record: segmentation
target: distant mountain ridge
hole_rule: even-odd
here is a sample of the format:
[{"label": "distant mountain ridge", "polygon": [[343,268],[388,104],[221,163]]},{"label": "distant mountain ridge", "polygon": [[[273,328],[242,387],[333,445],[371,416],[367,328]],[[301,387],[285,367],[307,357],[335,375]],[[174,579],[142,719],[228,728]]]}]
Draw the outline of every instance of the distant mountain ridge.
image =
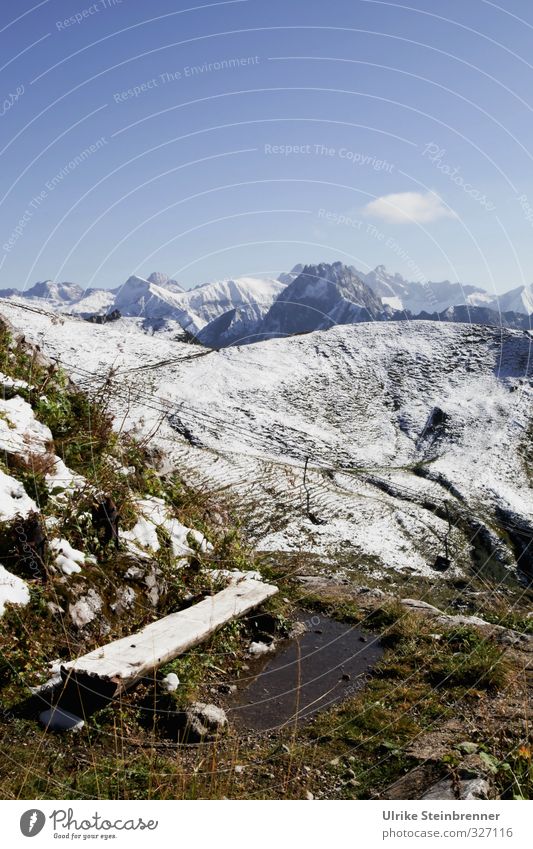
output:
[{"label": "distant mountain ridge", "polygon": [[83,288],[76,284],[64,282],[60,283],[50,280],[47,280],[38,282],[28,290],[19,290],[12,288],[0,290],[0,297],[7,298],[15,296],[33,299],[40,299],[49,300],[54,303],[71,303],[83,296],[84,292]]},{"label": "distant mountain ridge", "polygon": [[383,311],[383,304],[370,287],[366,285],[354,271],[340,262],[331,264],[307,265],[284,289],[273,304],[260,325],[259,334],[266,338],[325,329],[341,324],[355,323],[379,318]]},{"label": "distant mountain ridge", "polygon": [[329,329],[333,326],[371,321],[433,320],[527,329],[532,326],[533,306],[533,285],[517,287],[498,297],[475,285],[442,281],[432,282],[408,281],[400,273],[389,273],[383,264],[366,273],[339,262],[310,265],[296,264],[290,272],[280,274],[278,278],[241,277],[208,283],[186,290],[176,280],[161,272],[152,272],[147,279],[134,274],[115,289],[84,288],[74,283],[45,280],[24,291],[11,288],[0,291],[0,298],[30,301],[49,310],[91,318],[112,314],[141,320],[143,328],[150,332],[184,333],[207,347],[227,347],[276,337]]},{"label": "distant mountain ridge", "polygon": [[417,281],[408,281],[398,273],[390,274],[383,265],[379,265],[372,271],[365,274],[353,269],[382,300],[384,304],[388,305],[397,310],[406,310],[413,314],[419,313],[425,310],[432,312],[439,312],[454,306],[465,304],[476,306],[488,305],[494,301],[493,297],[483,289],[470,284],[452,283],[447,280],[437,282],[429,281],[424,283]]}]

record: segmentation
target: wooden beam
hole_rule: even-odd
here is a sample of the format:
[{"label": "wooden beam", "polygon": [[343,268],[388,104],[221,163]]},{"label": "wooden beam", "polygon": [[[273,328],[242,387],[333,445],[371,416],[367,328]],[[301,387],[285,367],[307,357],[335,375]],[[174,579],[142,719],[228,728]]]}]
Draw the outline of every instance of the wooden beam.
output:
[{"label": "wooden beam", "polygon": [[112,698],[126,690],[141,678],[195,646],[204,641],[230,620],[242,616],[278,592],[278,587],[250,578],[245,578],[187,609],[171,614],[145,627],[141,631],[103,646],[62,666],[61,673],[64,683],[74,684],[95,694],[104,688],[106,696]]}]

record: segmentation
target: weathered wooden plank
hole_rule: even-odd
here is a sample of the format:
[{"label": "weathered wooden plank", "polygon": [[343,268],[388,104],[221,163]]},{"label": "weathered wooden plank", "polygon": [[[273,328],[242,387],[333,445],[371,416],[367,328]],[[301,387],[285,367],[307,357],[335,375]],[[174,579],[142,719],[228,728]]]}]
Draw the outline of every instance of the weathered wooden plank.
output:
[{"label": "weathered wooden plank", "polygon": [[84,682],[82,686],[87,687],[87,679],[97,679],[109,685],[114,696],[127,689],[139,679],[198,644],[204,641],[223,625],[234,618],[240,617],[278,592],[278,588],[254,579],[246,578],[184,610],[171,614],[147,626],[137,633],[107,644],[62,666],[61,673],[64,680]]}]

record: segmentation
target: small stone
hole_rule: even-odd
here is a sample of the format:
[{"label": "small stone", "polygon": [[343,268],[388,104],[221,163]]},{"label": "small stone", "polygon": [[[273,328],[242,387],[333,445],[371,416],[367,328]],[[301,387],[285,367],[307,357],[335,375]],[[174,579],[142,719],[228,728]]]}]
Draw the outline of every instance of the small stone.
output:
[{"label": "small stone", "polygon": [[133,588],[128,586],[118,593],[116,601],[110,605],[111,610],[118,615],[121,615],[131,608],[131,607],[135,601],[136,596]]},{"label": "small stone", "polygon": [[94,590],[90,589],[86,596],[82,597],[74,604],[69,605],[69,614],[74,624],[80,629],[91,623],[102,609],[103,605],[102,599]]},{"label": "small stone", "polygon": [[312,792],[308,791],[307,790],[305,796],[306,800],[314,800],[315,797],[314,796]]},{"label": "small stone", "polygon": [[457,748],[462,752],[466,754],[473,754],[477,752],[478,748],[477,744],[471,741],[465,741],[458,744]]},{"label": "small stone", "polygon": [[499,640],[500,644],[512,646],[517,645],[520,641],[520,637],[517,635],[513,635],[509,633],[505,633],[500,636]]},{"label": "small stone", "polygon": [[301,636],[307,632],[307,625],[303,622],[299,621],[294,623],[292,628],[289,634],[289,639],[295,639]]},{"label": "small stone", "polygon": [[139,580],[143,578],[145,573],[144,570],[137,566],[130,566],[124,574],[124,578],[130,580]]},{"label": "small stone", "polygon": [[223,683],[219,685],[218,690],[220,693],[227,694],[234,694],[237,690],[237,685],[233,684]]},{"label": "small stone", "polygon": [[235,773],[237,774],[241,774],[244,772],[244,768],[245,769],[243,765],[236,765],[234,768]]},{"label": "small stone", "polygon": [[188,738],[191,742],[198,741],[214,735],[221,732],[227,725],[227,718],[224,710],[212,704],[207,704],[199,702],[195,702],[190,705],[185,712],[187,723],[186,731]]}]

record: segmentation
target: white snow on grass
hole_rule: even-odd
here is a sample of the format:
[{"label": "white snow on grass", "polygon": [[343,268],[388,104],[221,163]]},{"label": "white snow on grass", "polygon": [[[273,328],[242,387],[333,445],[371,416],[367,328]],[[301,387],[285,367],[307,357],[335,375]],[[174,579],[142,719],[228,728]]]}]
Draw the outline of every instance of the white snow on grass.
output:
[{"label": "white snow on grass", "polygon": [[49,470],[45,475],[45,480],[48,488],[51,492],[55,490],[70,491],[83,488],[86,484],[85,478],[70,471],[61,459],[53,454],[50,449],[53,445],[53,437],[49,428],[36,419],[31,405],[19,396],[7,400],[0,399],[0,450],[19,455],[31,463],[31,458],[36,456],[48,459]]},{"label": "white snow on grass", "polygon": [[0,564],[0,616],[4,615],[6,603],[9,603],[17,605],[24,606],[28,604],[30,599],[29,589],[25,581],[9,572]]},{"label": "white snow on grass", "polygon": [[22,484],[14,478],[0,470],[0,521],[10,521],[18,516],[24,518],[33,511],[38,512],[37,504],[27,494]]},{"label": "white snow on grass", "polygon": [[15,379],[6,375],[2,372],[0,372],[0,384],[6,388],[25,389],[29,389],[30,385],[25,380]]},{"label": "white snow on grass", "polygon": [[48,447],[53,441],[52,434],[48,427],[36,420],[31,405],[19,396],[7,400],[0,399],[0,449],[10,453],[16,453],[26,457],[32,454],[46,454]]},{"label": "white snow on grass", "polygon": [[50,547],[54,555],[54,561],[56,566],[67,576],[75,573],[79,573],[84,565],[87,559],[86,555],[82,552],[73,548],[67,540],[62,538],[51,539]]},{"label": "white snow on grass", "polygon": [[182,525],[171,513],[168,507],[162,499],[150,496],[135,501],[134,506],[140,515],[134,527],[121,533],[121,538],[129,542],[134,548],[154,552],[159,550],[160,546],[157,530],[159,528],[167,532],[169,536],[174,557],[186,557],[192,555],[194,551],[189,544],[187,539],[190,534],[200,546],[200,550],[206,551],[213,547],[200,532]]},{"label": "white snow on grass", "polygon": [[[87,482],[84,477],[71,471],[65,464],[61,458],[54,456],[50,471],[45,476],[45,480],[49,491],[58,495],[62,494],[66,494],[75,490],[81,490],[87,486]],[[59,494],[59,490],[64,491]]]},{"label": "white snow on grass", "polygon": [[179,677],[174,673],[168,673],[161,681],[161,687],[165,692],[169,693],[174,692],[177,690],[180,683]]}]

